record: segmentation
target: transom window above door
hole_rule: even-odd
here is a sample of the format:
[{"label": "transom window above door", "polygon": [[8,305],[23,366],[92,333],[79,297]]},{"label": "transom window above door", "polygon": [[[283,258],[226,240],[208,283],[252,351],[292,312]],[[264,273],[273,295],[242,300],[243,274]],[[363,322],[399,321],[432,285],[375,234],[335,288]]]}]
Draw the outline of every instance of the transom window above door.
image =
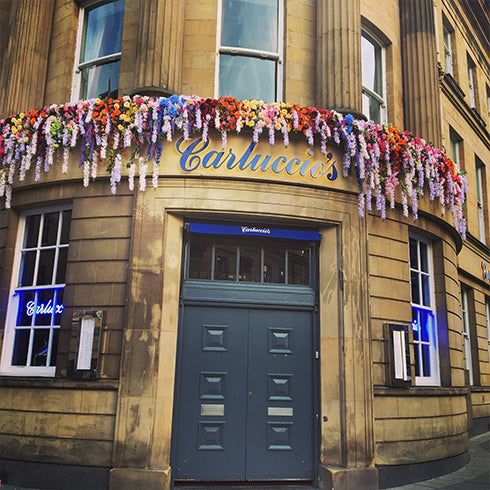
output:
[{"label": "transom window above door", "polygon": [[275,240],[270,238],[244,237],[237,237],[222,235],[213,236],[190,233],[186,249],[187,258],[186,263],[186,279],[239,282],[246,283],[297,285],[310,285],[312,281],[312,263],[313,243],[297,240]]}]

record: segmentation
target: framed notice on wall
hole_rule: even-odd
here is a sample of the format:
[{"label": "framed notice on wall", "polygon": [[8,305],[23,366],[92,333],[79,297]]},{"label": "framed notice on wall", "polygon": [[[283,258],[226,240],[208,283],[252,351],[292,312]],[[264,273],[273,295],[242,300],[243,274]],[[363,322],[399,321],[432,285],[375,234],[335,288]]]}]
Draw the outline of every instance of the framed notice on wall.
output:
[{"label": "framed notice on wall", "polygon": [[388,339],[388,361],[387,365],[388,373],[388,380],[391,386],[404,387],[411,387],[411,381],[410,357],[409,334],[409,329],[408,325],[396,324],[386,324],[385,326]]}]

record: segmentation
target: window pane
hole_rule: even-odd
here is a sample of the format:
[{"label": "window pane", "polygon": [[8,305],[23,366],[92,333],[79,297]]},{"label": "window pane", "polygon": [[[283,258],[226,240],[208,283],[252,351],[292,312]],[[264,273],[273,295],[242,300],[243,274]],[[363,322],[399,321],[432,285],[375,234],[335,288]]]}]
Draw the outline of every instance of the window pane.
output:
[{"label": "window pane", "polygon": [[412,308],[412,322],[411,326],[413,334],[413,338],[415,342],[419,340],[419,336],[420,324],[418,310],[414,308]]},{"label": "window pane", "polygon": [[55,290],[50,289],[48,290],[42,290],[38,291],[38,296],[36,310],[35,320],[34,324],[37,326],[45,326],[53,324],[53,313],[55,309],[54,304],[54,294]]},{"label": "window pane", "polygon": [[35,307],[35,291],[22,291],[17,293],[19,296],[19,303],[17,317],[16,326],[30,326],[32,323]]},{"label": "window pane", "polygon": [[430,342],[430,330],[432,327],[432,320],[430,312],[424,311],[423,310],[419,312],[420,324],[420,340],[424,342]]},{"label": "window pane", "polygon": [[277,36],[278,4],[277,0],[223,0],[223,8],[221,38],[221,45],[224,46],[246,48],[272,52],[277,52]]},{"label": "window pane", "polygon": [[428,273],[429,272],[428,265],[428,248],[426,243],[422,242],[420,242],[420,250],[421,266],[421,270]]},{"label": "window pane", "polygon": [[60,288],[57,292],[55,307],[54,312],[55,316],[54,317],[54,321],[53,325],[60,325],[61,323],[61,315],[64,309],[63,298],[64,290]]},{"label": "window pane", "polygon": [[240,246],[240,258],[239,281],[256,282],[260,282],[261,254],[261,247],[244,247]]},{"label": "window pane", "polygon": [[423,376],[429,377],[431,376],[430,357],[430,350],[429,345],[425,344],[421,344],[422,356],[422,364]]},{"label": "window pane", "polygon": [[420,344],[415,344],[414,347],[414,356],[415,372],[415,376],[418,377],[420,376],[420,357],[419,352]]},{"label": "window pane", "polygon": [[264,248],[263,282],[268,283],[285,283],[285,249],[268,248]]},{"label": "window pane", "polygon": [[122,32],[124,12],[124,0],[118,0],[93,9],[88,12],[86,23],[85,44],[81,59],[82,62],[92,60],[104,56],[120,52],[121,48]]},{"label": "window pane", "polygon": [[51,246],[56,245],[58,229],[59,213],[55,212],[56,213],[50,213],[44,214],[43,227],[42,233],[41,246]]},{"label": "window pane", "polygon": [[46,366],[47,362],[47,356],[49,345],[49,337],[50,329],[35,329],[34,333],[31,364],[33,366]]},{"label": "window pane", "polygon": [[197,241],[191,240],[190,246],[189,269],[189,279],[211,279],[211,269],[212,245],[209,243]]},{"label": "window pane", "polygon": [[81,74],[81,98],[109,97],[116,98],[118,89],[120,66],[119,60],[114,62],[96,66],[92,66],[82,69]]},{"label": "window pane", "polygon": [[40,255],[37,280],[36,284],[41,285],[52,284],[54,263],[55,253],[55,249],[50,249],[46,250],[41,250]]},{"label": "window pane", "polygon": [[412,299],[412,303],[419,304],[420,304],[419,282],[419,277],[417,272],[411,271],[411,283]]},{"label": "window pane", "polygon": [[31,329],[16,329],[15,334],[13,352],[12,361],[12,365],[17,366],[23,366],[27,365],[27,362],[29,343]]},{"label": "window pane", "polygon": [[227,280],[236,281],[236,276],[237,252],[237,247],[233,245],[215,245],[215,261],[214,280]]},{"label": "window pane", "polygon": [[369,40],[363,35],[361,39],[362,61],[362,85],[381,96],[383,96],[382,85],[382,74],[381,51],[381,47]]},{"label": "window pane", "polygon": [[274,102],[276,98],[275,94],[276,88],[275,83],[276,65],[275,61],[236,55],[220,55],[219,96],[232,96],[241,100],[258,99],[268,102]]},{"label": "window pane", "polygon": [[62,227],[60,240],[60,244],[68,244],[69,240],[70,227],[71,221],[71,217],[72,213],[71,210],[65,210],[67,211],[63,211],[62,222]]},{"label": "window pane", "polygon": [[50,366],[55,366],[56,364],[57,352],[58,347],[59,329],[53,329],[52,338],[51,353]]},{"label": "window pane", "polygon": [[423,305],[426,306],[431,306],[430,295],[430,279],[428,275],[422,274],[421,273],[422,285]]},{"label": "window pane", "polygon": [[56,284],[63,284],[65,281],[66,265],[67,259],[68,249],[69,248],[65,247],[59,249],[58,262],[57,267],[56,280]]},{"label": "window pane", "polygon": [[309,284],[309,265],[310,249],[300,249],[298,250],[288,250],[288,278],[287,280],[288,284]]},{"label": "window pane", "polygon": [[367,116],[369,120],[372,120],[378,123],[381,123],[381,114],[382,108],[381,104],[378,100],[366,93],[363,93],[362,95],[363,113]]},{"label": "window pane", "polygon": [[35,215],[31,215],[26,217],[26,225],[25,231],[24,244],[23,248],[28,248],[37,247],[38,242],[38,238],[40,219],[40,214]]},{"label": "window pane", "polygon": [[418,269],[418,258],[417,245],[417,241],[413,239],[409,239],[410,259],[410,267],[414,269]]},{"label": "window pane", "polygon": [[21,260],[20,281],[19,282],[20,286],[29,286],[34,284],[34,273],[36,257],[36,251],[30,251],[28,252],[23,252]]}]

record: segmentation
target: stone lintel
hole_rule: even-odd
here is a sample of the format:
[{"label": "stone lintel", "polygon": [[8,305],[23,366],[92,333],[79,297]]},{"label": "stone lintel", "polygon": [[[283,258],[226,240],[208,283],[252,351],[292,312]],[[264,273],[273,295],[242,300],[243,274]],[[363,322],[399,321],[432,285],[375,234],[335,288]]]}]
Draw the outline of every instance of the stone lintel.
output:
[{"label": "stone lintel", "polygon": [[329,490],[350,490],[354,489],[373,490],[378,490],[378,470],[374,467],[352,468],[345,468],[319,465],[319,488]]},{"label": "stone lintel", "polygon": [[171,486],[171,470],[170,466],[159,468],[144,469],[138,468],[112,468],[110,472],[109,490],[133,490],[138,488],[148,490],[169,490]]}]

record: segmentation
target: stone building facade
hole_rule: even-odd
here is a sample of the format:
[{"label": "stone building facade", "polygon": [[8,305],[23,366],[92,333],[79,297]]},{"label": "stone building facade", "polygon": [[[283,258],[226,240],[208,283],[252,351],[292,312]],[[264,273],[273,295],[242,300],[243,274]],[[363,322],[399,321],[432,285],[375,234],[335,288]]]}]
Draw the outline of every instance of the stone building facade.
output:
[{"label": "stone building facade", "polygon": [[[39,488],[177,488],[188,481],[309,481],[320,488],[385,488],[455,469],[468,462],[468,434],[488,430],[490,411],[490,8],[488,0],[263,0],[0,0],[0,93],[2,189],[0,220],[0,481]],[[467,178],[466,205],[455,224],[449,203],[443,216],[433,187],[418,195],[412,219],[413,195],[401,184],[384,206],[359,209],[367,188],[360,167],[342,176],[345,161],[359,164],[363,147],[348,147],[350,135],[361,141],[375,133],[398,141],[384,154],[388,163],[409,139],[411,148],[393,174],[382,174],[384,192],[423,151],[456,170],[448,194],[460,196]],[[234,101],[216,102],[220,96],[285,102],[276,115],[308,114],[316,123],[314,136],[292,119],[269,126],[266,106],[239,105],[261,117],[239,131],[226,126]],[[153,139],[137,126],[155,127],[159,120],[162,137],[152,150],[160,165],[142,159]],[[197,108],[223,112],[197,124]],[[88,141],[97,119],[107,131]],[[380,162],[376,143],[365,161]],[[197,94],[198,98],[171,98],[173,94]],[[185,135],[191,115],[195,131]],[[173,105],[186,111],[173,116]],[[208,139],[200,139],[209,124]]]}]

